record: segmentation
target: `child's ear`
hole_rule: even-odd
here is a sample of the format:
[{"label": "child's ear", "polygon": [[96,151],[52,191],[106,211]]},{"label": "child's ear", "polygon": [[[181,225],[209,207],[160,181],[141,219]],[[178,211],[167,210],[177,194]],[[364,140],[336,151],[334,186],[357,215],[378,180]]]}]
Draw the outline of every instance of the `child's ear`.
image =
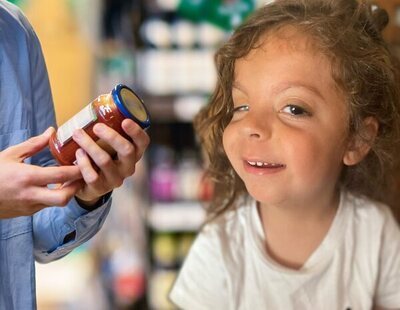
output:
[{"label": "child's ear", "polygon": [[363,125],[360,133],[355,134],[350,140],[346,151],[343,158],[343,163],[348,166],[354,165],[359,163],[368,153],[375,139],[378,132],[379,126],[378,121],[373,117],[368,117],[363,120]]}]

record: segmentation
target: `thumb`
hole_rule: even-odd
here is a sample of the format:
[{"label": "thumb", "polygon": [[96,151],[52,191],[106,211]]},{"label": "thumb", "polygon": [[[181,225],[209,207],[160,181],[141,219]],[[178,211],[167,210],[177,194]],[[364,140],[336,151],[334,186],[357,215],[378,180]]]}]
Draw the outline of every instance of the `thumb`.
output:
[{"label": "thumb", "polygon": [[53,127],[49,127],[47,130],[40,135],[32,137],[25,141],[19,144],[12,146],[8,148],[2,152],[2,156],[21,162],[37,153],[43,149],[48,145],[49,140],[51,136],[55,130]]}]

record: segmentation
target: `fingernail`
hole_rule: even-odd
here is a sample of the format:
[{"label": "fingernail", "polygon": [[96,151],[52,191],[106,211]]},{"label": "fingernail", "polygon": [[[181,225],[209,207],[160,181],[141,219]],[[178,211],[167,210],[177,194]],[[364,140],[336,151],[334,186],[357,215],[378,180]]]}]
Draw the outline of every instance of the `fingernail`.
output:
[{"label": "fingernail", "polygon": [[105,130],[105,126],[102,124],[96,124],[96,126],[94,128],[95,132],[101,133],[102,132]]},{"label": "fingernail", "polygon": [[127,120],[124,120],[124,124],[123,124],[127,129],[131,129],[135,126],[135,122],[129,119],[125,119]]},{"label": "fingernail", "polygon": [[79,158],[80,158],[84,157],[86,153],[85,152],[84,150],[79,148],[80,149],[77,149],[76,153],[76,157]]}]

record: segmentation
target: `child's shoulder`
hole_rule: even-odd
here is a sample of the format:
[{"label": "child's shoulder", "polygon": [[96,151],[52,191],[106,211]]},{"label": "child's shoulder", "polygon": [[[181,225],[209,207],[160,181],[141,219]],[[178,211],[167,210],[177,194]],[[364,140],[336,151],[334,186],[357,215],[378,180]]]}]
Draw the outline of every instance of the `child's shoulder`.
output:
[{"label": "child's shoulder", "polygon": [[395,221],[393,214],[390,208],[386,205],[378,201],[373,200],[365,196],[352,193],[348,192],[343,193],[344,197],[344,207],[353,209],[354,220],[365,226],[370,227],[383,227],[388,224],[393,224]]}]

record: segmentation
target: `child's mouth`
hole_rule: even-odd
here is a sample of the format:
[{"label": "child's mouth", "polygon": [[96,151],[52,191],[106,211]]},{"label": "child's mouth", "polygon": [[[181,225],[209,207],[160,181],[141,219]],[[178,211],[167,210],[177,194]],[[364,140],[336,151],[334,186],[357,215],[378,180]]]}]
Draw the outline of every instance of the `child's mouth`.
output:
[{"label": "child's mouth", "polygon": [[274,169],[281,168],[285,167],[285,165],[278,163],[272,163],[257,161],[246,161],[248,164],[249,165],[256,168],[270,168]]}]

